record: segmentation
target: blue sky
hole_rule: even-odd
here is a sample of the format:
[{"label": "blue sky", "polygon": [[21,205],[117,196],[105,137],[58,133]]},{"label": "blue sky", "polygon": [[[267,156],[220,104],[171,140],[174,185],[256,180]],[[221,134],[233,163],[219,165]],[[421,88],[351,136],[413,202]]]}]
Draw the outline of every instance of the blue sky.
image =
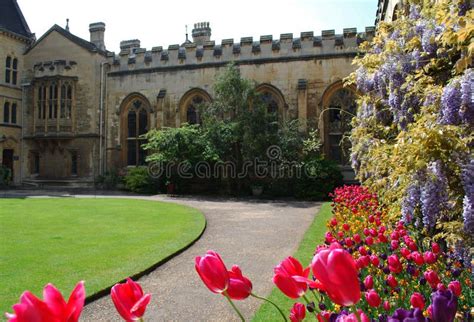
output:
[{"label": "blue sky", "polygon": [[107,49],[118,52],[120,40],[140,39],[142,47],[149,49],[154,46],[166,46],[184,42],[186,24],[190,35],[194,22],[209,21],[212,29],[212,39],[219,43],[224,38],[233,38],[237,40],[241,37],[253,36],[256,41],[262,35],[272,34],[275,40],[282,33],[293,33],[296,38],[303,31],[314,31],[315,35],[326,29],[335,29],[337,33],[342,33],[342,28],[357,27],[360,32],[366,27],[374,24],[377,4],[377,0],[266,0],[262,1],[252,0],[226,1],[204,0],[169,0],[165,1],[149,0],[40,0],[17,0],[31,29],[38,38],[54,24],[65,26],[66,18],[70,19],[70,32],[89,40],[88,25],[92,22],[102,21],[106,23],[106,32],[105,37]]}]

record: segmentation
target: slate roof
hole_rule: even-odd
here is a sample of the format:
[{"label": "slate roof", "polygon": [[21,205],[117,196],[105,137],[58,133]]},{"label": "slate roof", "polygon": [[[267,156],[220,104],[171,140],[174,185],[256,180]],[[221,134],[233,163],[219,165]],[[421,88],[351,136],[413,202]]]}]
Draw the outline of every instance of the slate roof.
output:
[{"label": "slate roof", "polygon": [[[97,52],[103,55],[106,55],[107,51],[100,50],[96,45],[77,36],[73,34],[56,24],[55,24],[30,47],[27,51],[28,52],[44,39],[51,33],[55,30],[57,32],[77,45],[91,52]],[[1,1],[6,1],[4,0],[0,0]]]},{"label": "slate roof", "polygon": [[14,33],[28,38],[32,38],[33,34],[31,33],[27,23],[20,9],[16,0],[0,0],[0,28]]}]

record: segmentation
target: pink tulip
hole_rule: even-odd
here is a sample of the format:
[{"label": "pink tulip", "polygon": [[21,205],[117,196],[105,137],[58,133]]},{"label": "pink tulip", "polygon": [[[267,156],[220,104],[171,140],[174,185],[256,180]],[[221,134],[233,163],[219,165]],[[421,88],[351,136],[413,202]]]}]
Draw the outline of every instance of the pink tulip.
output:
[{"label": "pink tulip", "polygon": [[436,255],[432,252],[430,251],[426,251],[423,256],[425,262],[429,264],[432,264],[436,262]]},{"label": "pink tulip", "polygon": [[299,303],[295,303],[292,308],[290,312],[290,318],[291,322],[299,322],[303,321],[306,315],[306,309],[304,304]]},{"label": "pink tulip", "polygon": [[375,290],[371,289],[365,293],[365,297],[368,304],[372,307],[376,307],[380,306],[381,302],[381,299],[377,292]]},{"label": "pink tulip", "polygon": [[448,288],[458,297],[460,296],[462,291],[462,287],[459,281],[455,280],[456,281],[452,281],[448,284]]},{"label": "pink tulip", "polygon": [[289,256],[287,258],[274,268],[274,272],[273,281],[276,286],[287,296],[294,299],[298,298],[306,292],[308,284],[311,282],[308,279],[310,268],[303,269],[303,267],[299,261],[293,257]]},{"label": "pink tulip", "polygon": [[364,280],[364,285],[366,289],[372,289],[373,287],[373,277],[370,275],[368,275]]},{"label": "pink tulip", "polygon": [[126,282],[121,284],[117,284],[111,288],[111,297],[114,304],[118,312],[124,320],[128,322],[133,321],[139,320],[145,314],[146,307],[149,303],[151,299],[151,294],[144,294],[142,289],[140,285],[129,278],[127,278]]},{"label": "pink tulip", "polygon": [[199,256],[195,258],[195,268],[200,277],[204,283],[212,292],[217,293],[222,293],[226,291],[228,287],[229,283],[229,275],[226,267],[219,254],[215,251],[209,250],[204,257]]},{"label": "pink tulip", "polygon": [[230,271],[228,271],[229,277],[229,285],[227,289],[227,293],[230,298],[234,300],[242,300],[246,298],[251,294],[252,288],[252,284],[250,280],[242,274],[242,273],[238,265],[234,265]]},{"label": "pink tulip", "polygon": [[322,283],[331,300],[337,304],[345,306],[349,306],[357,303],[360,299],[360,288],[359,284],[358,273],[355,262],[351,255],[337,244],[332,244],[329,248],[319,251],[314,257],[311,264],[314,276]]},{"label": "pink tulip", "polygon": [[76,286],[69,297],[67,304],[60,292],[51,284],[47,284],[44,289],[43,292],[44,301],[42,301],[28,291],[24,292],[20,298],[20,303],[13,305],[14,314],[6,314],[9,322],[29,322],[34,321],[43,322],[77,322],[84,306],[85,294],[84,282],[80,281]]}]

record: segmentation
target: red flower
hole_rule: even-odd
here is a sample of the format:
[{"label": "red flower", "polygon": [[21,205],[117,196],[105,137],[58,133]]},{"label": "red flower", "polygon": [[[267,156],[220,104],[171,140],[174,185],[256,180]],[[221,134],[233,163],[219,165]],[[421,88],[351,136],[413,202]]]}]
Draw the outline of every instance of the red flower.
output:
[{"label": "red flower", "polygon": [[392,289],[393,288],[397,287],[398,283],[395,277],[391,274],[389,274],[386,281],[388,286],[389,285]]},{"label": "red flower", "polygon": [[404,258],[408,258],[409,257],[411,253],[408,249],[404,247],[405,248],[401,248],[400,251],[400,252]]},{"label": "red flower", "polygon": [[448,288],[458,297],[461,295],[462,289],[461,285],[459,281],[455,280],[456,281],[452,281],[448,284]]},{"label": "red flower", "polygon": [[337,244],[332,244],[330,248],[319,251],[314,257],[312,261],[312,268],[314,276],[322,283],[331,300],[337,304],[345,306],[349,306],[357,303],[360,299],[360,289],[358,277],[358,273],[355,262],[351,255]]},{"label": "red flower", "polygon": [[436,255],[432,252],[430,251],[426,251],[423,256],[425,262],[429,264],[432,264],[436,262]]},{"label": "red flower", "polygon": [[435,242],[433,242],[432,245],[432,249],[433,253],[438,254],[440,252],[440,248],[439,244],[438,244]]},{"label": "red flower", "polygon": [[303,267],[299,261],[293,257],[289,256],[277,266],[274,269],[273,283],[286,295],[291,298],[295,299],[300,297],[306,292],[309,281],[308,279],[310,268],[303,269]]},{"label": "red flower", "polygon": [[417,308],[421,310],[423,310],[425,305],[424,299],[422,295],[420,293],[416,292],[412,294],[412,295],[410,298],[410,302],[413,308]]},{"label": "red flower", "polygon": [[347,231],[350,229],[350,225],[346,223],[343,224],[343,228],[346,232]]},{"label": "red flower", "polygon": [[370,260],[373,266],[378,266],[380,264],[380,260],[379,259],[376,255],[372,255],[371,257],[370,255]]},{"label": "red flower", "polygon": [[229,277],[230,278],[227,293],[231,299],[236,300],[242,300],[248,297],[252,290],[252,283],[247,277],[243,276],[239,266],[234,265],[230,271],[228,271]]},{"label": "red flower", "polygon": [[366,289],[372,289],[373,287],[373,277],[370,275],[368,275],[364,280],[364,285]]},{"label": "red flower", "polygon": [[32,321],[45,322],[77,322],[84,306],[85,294],[84,282],[79,282],[71,293],[67,303],[60,292],[51,284],[46,285],[43,291],[44,302],[42,301],[28,291],[24,292],[20,298],[20,303],[14,305],[13,309],[16,313],[6,315],[10,322],[28,322]]},{"label": "red flower", "polygon": [[412,260],[418,265],[423,265],[424,261],[423,256],[417,251],[415,251],[411,253],[410,258]]},{"label": "red flower", "polygon": [[290,320],[293,322],[298,322],[303,321],[306,315],[306,309],[304,304],[299,303],[295,303],[292,308],[290,312]]},{"label": "red flower", "polygon": [[399,273],[401,272],[403,268],[397,256],[398,255],[393,254],[388,257],[388,260],[389,270],[394,273]]},{"label": "red flower", "polygon": [[398,249],[399,245],[399,244],[398,240],[392,240],[390,244],[391,244],[391,248],[394,250]]},{"label": "red flower", "polygon": [[383,304],[384,309],[387,311],[389,311],[391,307],[389,301],[385,301]]},{"label": "red flower", "polygon": [[128,277],[125,283],[119,283],[113,286],[111,290],[111,297],[114,304],[118,312],[124,320],[129,321],[135,321],[143,317],[146,307],[149,303],[151,299],[151,294],[143,294],[143,291],[140,285],[129,278]]},{"label": "red flower", "polygon": [[436,272],[432,270],[425,271],[423,275],[428,282],[432,288],[436,288],[438,284],[439,282],[440,284],[440,280]]},{"label": "red flower", "polygon": [[330,225],[332,226],[336,226],[337,224],[337,220],[334,218],[333,217],[330,221]]},{"label": "red flower", "polygon": [[361,242],[361,238],[359,234],[354,234],[353,238],[356,243],[360,243]]},{"label": "red flower", "polygon": [[365,293],[365,297],[368,304],[372,307],[376,307],[380,306],[381,302],[381,298],[380,297],[376,291],[372,289]]},{"label": "red flower", "polygon": [[203,258],[199,256],[195,258],[195,268],[197,272],[206,286],[214,293],[222,293],[226,291],[228,287],[229,283],[229,275],[224,263],[221,258],[219,254],[215,251],[209,250]]},{"label": "red flower", "polygon": [[373,245],[374,241],[372,237],[370,236],[368,236],[365,241],[368,246]]}]

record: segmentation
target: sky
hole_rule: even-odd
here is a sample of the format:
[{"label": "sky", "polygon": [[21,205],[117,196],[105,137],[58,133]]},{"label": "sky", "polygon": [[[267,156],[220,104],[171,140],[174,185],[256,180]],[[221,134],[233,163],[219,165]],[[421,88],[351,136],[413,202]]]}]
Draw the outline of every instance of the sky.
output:
[{"label": "sky", "polygon": [[363,31],[366,26],[373,26],[378,0],[245,0],[232,1],[200,0],[81,0],[17,0],[31,31],[36,33],[37,39],[56,23],[64,28],[68,17],[70,32],[89,41],[89,23],[102,21],[106,24],[105,43],[108,50],[119,53],[121,40],[140,39],[141,47],[149,50],[156,45],[166,48],[170,45],[183,43],[185,39],[185,26],[188,25],[188,32],[191,41],[191,31],[195,22],[209,22],[212,30],[211,40],[215,40],[218,45],[222,39],[233,38],[237,42],[242,37],[252,36],[257,41],[261,35],[273,35],[273,39],[278,39],[281,33],[293,33],[294,37],[299,37],[300,33],[306,31],[313,31],[315,35],[320,35],[321,30],[335,29],[336,33],[342,33],[343,28],[357,27],[358,31]]}]

